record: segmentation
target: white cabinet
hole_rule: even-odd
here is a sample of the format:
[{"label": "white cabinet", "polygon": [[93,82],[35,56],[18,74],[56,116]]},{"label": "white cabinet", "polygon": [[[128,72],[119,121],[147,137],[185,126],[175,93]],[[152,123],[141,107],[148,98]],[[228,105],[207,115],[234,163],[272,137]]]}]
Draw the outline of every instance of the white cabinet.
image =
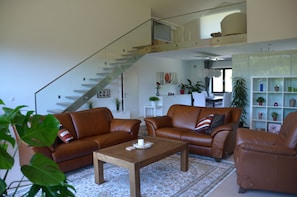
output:
[{"label": "white cabinet", "polygon": [[[289,77],[252,77],[251,82],[251,94],[250,123],[250,128],[253,129],[269,131],[271,127],[279,127],[282,123],[284,119],[289,113],[297,110],[296,102],[297,96],[297,76]],[[258,97],[263,97],[266,101],[261,105],[256,102]],[[275,121],[272,117],[272,112],[275,112],[279,115]],[[295,99],[295,104],[293,103]]]},{"label": "white cabinet", "polygon": [[162,99],[163,111],[163,115],[166,115],[168,111],[168,110],[173,104],[177,104],[192,105],[192,99],[191,94],[179,94],[181,95],[164,96],[163,95],[161,101]]}]

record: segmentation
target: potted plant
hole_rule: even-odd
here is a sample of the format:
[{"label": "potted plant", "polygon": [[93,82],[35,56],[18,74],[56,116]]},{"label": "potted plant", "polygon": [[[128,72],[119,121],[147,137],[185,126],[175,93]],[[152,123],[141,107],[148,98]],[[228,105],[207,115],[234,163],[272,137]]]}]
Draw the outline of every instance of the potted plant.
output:
[{"label": "potted plant", "polygon": [[241,128],[245,123],[246,125],[246,117],[247,113],[246,108],[248,104],[248,102],[247,97],[248,99],[247,87],[245,79],[244,79],[240,77],[236,77],[233,81],[233,99],[230,106],[233,107],[237,107],[242,109],[242,112],[240,120],[240,124]]},{"label": "potted plant", "polygon": [[180,94],[184,94],[184,92],[186,88],[186,84],[182,83],[181,82],[178,86],[180,89]]},{"label": "potted plant", "polygon": [[118,113],[119,109],[120,111],[120,105],[121,103],[119,99],[117,98],[115,98],[116,109]]},{"label": "potted plant", "polygon": [[151,96],[150,98],[149,96],[149,101],[151,101],[151,105],[154,106],[156,106],[158,101],[159,101],[159,98],[155,96]]},{"label": "potted plant", "polygon": [[259,105],[262,105],[265,101],[264,97],[261,96],[257,98],[256,101],[256,103],[257,101]]},{"label": "potted plant", "polygon": [[188,83],[186,86],[187,89],[189,89],[188,93],[191,94],[193,92],[197,92],[201,93],[201,92],[204,88],[205,86],[201,84],[203,82],[201,81],[197,81],[196,84],[193,85],[191,80],[189,79],[187,79]]},{"label": "potted plant", "polygon": [[[14,109],[3,106],[3,112],[0,116],[0,168],[4,173],[0,175],[0,196],[6,196],[8,191],[9,190],[13,192],[12,196],[17,196],[16,192],[24,180],[24,178],[18,182],[16,188],[11,188],[11,186],[6,183],[7,176],[14,165],[16,152],[12,152],[7,149],[10,145],[14,150],[18,150],[15,136],[11,135],[11,129],[14,130],[19,138],[31,146],[51,146],[54,142],[56,140],[59,129],[59,121],[51,114],[43,116],[36,114],[32,111],[28,111],[24,116],[20,110],[26,106],[18,106]],[[74,187],[67,183],[65,174],[61,171],[56,163],[40,153],[35,153],[30,160],[30,164],[21,166],[21,171],[23,174],[32,184],[28,192],[25,196],[35,196],[40,191],[42,196],[68,196],[75,196],[72,191],[75,191]],[[0,105],[4,105],[4,103],[0,98]]]},{"label": "potted plant", "polygon": [[272,112],[271,115],[274,121],[276,121],[278,117],[278,113],[276,112]]}]

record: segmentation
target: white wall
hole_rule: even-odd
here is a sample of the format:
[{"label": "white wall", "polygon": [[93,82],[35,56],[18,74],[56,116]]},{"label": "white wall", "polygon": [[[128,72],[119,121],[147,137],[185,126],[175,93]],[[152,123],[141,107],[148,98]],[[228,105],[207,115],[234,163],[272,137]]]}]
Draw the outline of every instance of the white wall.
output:
[{"label": "white wall", "polygon": [[297,38],[297,28],[295,20],[297,18],[297,14],[296,10],[297,6],[297,1],[295,0],[247,0],[247,38],[248,42],[255,42],[275,40],[293,38]]},{"label": "white wall", "polygon": [[[158,55],[148,54],[138,61],[134,66],[137,67],[138,72],[136,77],[141,76],[142,77],[138,77],[139,106],[139,116],[143,116],[144,112],[144,105],[150,104],[149,97],[156,95],[156,81],[157,83],[156,74],[158,72],[173,72],[177,73],[177,79],[178,83],[181,82],[185,82],[188,77],[190,73],[190,69],[184,62],[166,58],[158,57]],[[175,85],[161,85],[160,95],[168,95],[168,92],[172,92],[179,95],[179,89],[177,84]]]},{"label": "white wall", "polygon": [[23,104],[28,105],[28,109],[34,109],[34,93],[51,81],[96,51],[102,48],[114,40],[146,20],[150,18],[150,8],[144,7],[138,0],[127,0],[123,1],[113,0],[102,0],[98,1],[88,0],[72,0],[71,2],[66,0],[58,0],[36,1],[32,0],[22,1],[10,0],[12,1],[0,1],[0,69],[1,67],[0,81],[1,85],[0,96],[8,106],[12,107]]}]

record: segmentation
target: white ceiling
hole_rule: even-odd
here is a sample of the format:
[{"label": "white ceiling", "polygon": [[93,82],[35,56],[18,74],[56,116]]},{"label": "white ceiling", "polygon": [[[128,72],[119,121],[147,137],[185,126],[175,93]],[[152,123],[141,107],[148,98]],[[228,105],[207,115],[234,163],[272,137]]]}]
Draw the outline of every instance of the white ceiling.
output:
[{"label": "white ceiling", "polygon": [[[212,12],[213,8],[217,8],[224,9],[225,6],[229,5],[240,6],[245,5],[245,0],[179,0],[141,0],[146,4],[151,7],[152,17],[161,20],[165,20],[170,23],[176,25],[181,25],[186,21],[190,21],[192,16],[196,18],[206,13]],[[291,40],[275,41],[249,44],[237,45],[218,47],[209,47],[172,51],[155,54],[160,56],[185,60],[195,60],[199,59],[199,54],[203,54],[207,53],[216,55],[223,58],[230,57],[234,54],[251,53],[263,52],[268,51],[275,51],[292,50],[297,49],[297,39],[289,39]],[[190,17],[186,17],[186,15]]]}]

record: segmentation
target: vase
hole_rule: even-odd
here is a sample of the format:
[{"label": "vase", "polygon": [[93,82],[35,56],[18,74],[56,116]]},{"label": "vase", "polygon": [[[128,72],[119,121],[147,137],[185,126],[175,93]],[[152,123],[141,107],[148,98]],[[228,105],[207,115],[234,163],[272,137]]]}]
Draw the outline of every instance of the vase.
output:
[{"label": "vase", "polygon": [[156,96],[160,96],[159,89],[157,89]]},{"label": "vase", "polygon": [[291,107],[295,107],[296,103],[296,100],[293,98],[292,97],[289,101],[289,106]]},{"label": "vase", "polygon": [[263,118],[263,113],[261,112],[258,113],[258,118],[261,119]]}]

